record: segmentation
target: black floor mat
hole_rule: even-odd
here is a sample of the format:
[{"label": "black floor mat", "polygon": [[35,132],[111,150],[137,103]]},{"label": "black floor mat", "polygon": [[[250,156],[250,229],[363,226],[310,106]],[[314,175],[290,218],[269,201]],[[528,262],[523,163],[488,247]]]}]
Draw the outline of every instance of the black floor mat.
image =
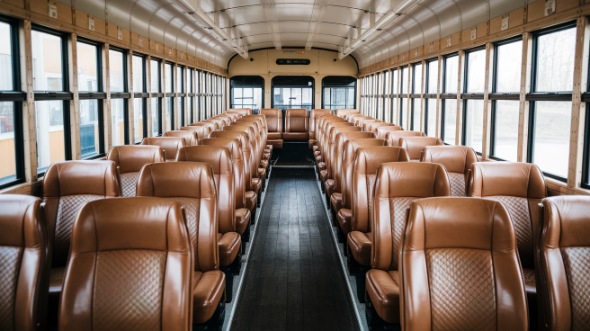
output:
[{"label": "black floor mat", "polygon": [[231,329],[238,330],[357,330],[358,326],[351,300],[330,231],[330,225],[324,209],[313,169],[273,169],[250,257],[248,266]]}]

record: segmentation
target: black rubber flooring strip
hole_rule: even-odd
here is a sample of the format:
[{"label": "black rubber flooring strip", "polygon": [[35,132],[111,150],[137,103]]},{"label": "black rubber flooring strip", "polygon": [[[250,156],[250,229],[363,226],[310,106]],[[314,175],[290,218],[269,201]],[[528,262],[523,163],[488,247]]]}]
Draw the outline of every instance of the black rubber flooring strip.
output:
[{"label": "black rubber flooring strip", "polygon": [[247,270],[231,329],[240,331],[251,330],[359,330],[353,307],[334,245],[332,241],[331,234],[313,169],[273,169],[260,219]]}]

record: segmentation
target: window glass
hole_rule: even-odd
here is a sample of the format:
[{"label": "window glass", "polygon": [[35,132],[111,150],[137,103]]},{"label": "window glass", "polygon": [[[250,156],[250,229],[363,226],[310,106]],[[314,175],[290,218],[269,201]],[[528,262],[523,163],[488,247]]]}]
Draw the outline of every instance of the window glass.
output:
[{"label": "window glass", "polygon": [[473,51],[467,53],[467,83],[466,92],[471,93],[484,93],[485,87],[485,63],[486,53],[484,48],[479,50]]},{"label": "window glass", "polygon": [[165,126],[164,131],[169,131],[173,129],[174,128],[174,124],[173,122],[175,119],[173,115],[174,111],[174,108],[173,97],[168,97],[164,99],[166,100],[167,111],[165,113],[165,121],[164,119]]},{"label": "window glass", "polygon": [[62,38],[48,33],[33,30],[31,34],[32,41],[33,85],[33,89],[37,91],[64,91],[62,61],[63,63],[62,46]]},{"label": "window glass", "polygon": [[429,62],[428,63],[428,78],[427,93],[432,94],[436,94],[437,92],[438,70],[438,60],[434,60]]},{"label": "window glass", "polygon": [[437,100],[432,98],[428,99],[427,100],[427,121],[426,134],[429,136],[436,137],[436,114]]},{"label": "window glass", "polygon": [[111,113],[112,135],[112,145],[114,146],[121,145],[125,144],[125,137],[124,106],[127,99],[111,99]]},{"label": "window glass", "polygon": [[457,83],[458,75],[458,55],[454,55],[445,58],[445,76],[444,93],[456,94],[458,91],[458,81]]},{"label": "window glass", "polygon": [[537,72],[535,92],[544,92],[571,91],[573,86],[573,78],[576,36],[576,28],[570,28],[538,36],[537,39],[536,66]]},{"label": "window glass", "polygon": [[456,117],[457,99],[443,99],[444,111],[444,124],[443,122],[444,130],[444,135],[442,138],[445,143],[453,145],[455,144],[456,130]]},{"label": "window glass", "polygon": [[502,93],[515,92],[515,93],[520,91],[521,73],[522,41],[523,40],[518,40],[510,43],[498,45],[496,48],[496,86],[495,92]]},{"label": "window glass", "polygon": [[98,131],[99,127],[98,122],[99,117],[98,104],[99,100],[80,100],[80,141],[81,155],[83,159],[97,155],[99,152],[99,140]]},{"label": "window glass", "polygon": [[109,57],[110,63],[109,67],[110,79],[110,88],[111,92],[125,92],[124,79],[125,75],[124,68],[124,55],[122,52],[114,50],[109,50]]},{"label": "window glass", "polygon": [[494,136],[492,156],[501,159],[511,161],[517,161],[518,132],[519,116],[519,101],[507,100],[495,100],[494,117],[494,121],[495,125],[493,134]]},{"label": "window glass", "polygon": [[144,81],[144,58],[140,56],[134,55],[132,59],[133,71],[133,93],[140,93],[145,92]]},{"label": "window glass", "polygon": [[473,148],[477,152],[482,152],[482,148],[483,142],[482,138],[483,128],[483,123],[484,101],[477,99],[466,100],[466,108],[464,124],[465,130],[465,145]]},{"label": "window glass", "polygon": [[12,181],[16,179],[17,168],[16,167],[16,147],[14,122],[15,116],[14,102],[0,102],[0,152],[2,156],[2,160],[0,163],[0,185]]},{"label": "window glass", "polygon": [[166,62],[165,67],[164,77],[165,83],[165,92],[168,93],[172,93],[173,91],[173,84],[174,78],[172,74],[173,71],[172,64]]},{"label": "window glass", "polygon": [[160,114],[159,102],[158,98],[152,98],[151,101],[151,109],[152,131],[152,136],[159,136],[160,134],[160,118],[159,114]]},{"label": "window glass", "polygon": [[185,91],[184,86],[183,73],[183,69],[181,66],[177,66],[177,72],[176,76],[177,82],[175,88],[176,88],[176,92],[181,93],[182,93]]},{"label": "window glass", "polygon": [[65,145],[64,122],[64,102],[60,100],[53,101],[35,101],[36,118],[37,150],[38,171],[43,172],[51,164],[56,162],[65,160]]},{"label": "window glass", "polygon": [[413,72],[414,78],[412,82],[413,86],[413,88],[412,93],[417,94],[421,94],[422,92],[422,64],[415,64],[413,67]]},{"label": "window glass", "polygon": [[[0,43],[0,73],[2,73],[0,76],[0,90],[14,90],[13,81],[13,71],[12,67],[13,65],[11,35],[11,28],[9,24],[0,21],[0,40],[3,40]],[[0,179],[2,176],[0,173]]]},{"label": "window glass", "polygon": [[547,102],[536,102],[535,109],[534,138],[532,161],[538,165],[544,171],[567,179],[568,169],[571,116],[571,102]]},{"label": "window glass", "polygon": [[99,90],[98,81],[98,76],[97,72],[98,68],[98,46],[89,44],[82,42],[77,42],[78,76],[78,88],[80,92],[95,92]]},{"label": "window glass", "polygon": [[420,121],[421,115],[421,99],[419,98],[413,98],[412,101],[412,117],[411,130],[420,131],[421,129],[421,125]]},{"label": "window glass", "polygon": [[160,64],[158,60],[153,60],[153,58],[150,62],[150,92],[155,93],[157,93],[161,91],[160,86],[160,69],[159,71]]},{"label": "window glass", "polygon": [[406,66],[402,68],[401,77],[402,80],[401,85],[401,93],[403,94],[407,94],[409,91],[408,87],[409,85],[409,71],[408,66]]},{"label": "window glass", "polygon": [[144,121],[143,114],[144,102],[145,102],[143,98],[133,98],[134,106],[134,143],[140,143],[144,136],[144,124],[143,126]]}]

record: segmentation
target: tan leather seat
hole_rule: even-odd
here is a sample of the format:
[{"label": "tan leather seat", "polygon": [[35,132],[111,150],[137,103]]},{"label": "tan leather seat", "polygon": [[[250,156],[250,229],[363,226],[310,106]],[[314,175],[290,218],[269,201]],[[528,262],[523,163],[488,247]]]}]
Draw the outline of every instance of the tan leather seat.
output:
[{"label": "tan leather seat", "polygon": [[344,146],[346,141],[353,139],[362,139],[375,138],[375,134],[371,132],[359,131],[345,131],[336,136],[334,155],[334,161],[332,164],[333,189],[329,197],[330,206],[333,213],[333,219],[336,220],[336,213],[342,206],[343,201],[342,192],[342,186],[344,166],[343,167]]},{"label": "tan leather seat", "polygon": [[50,255],[45,222],[41,207],[41,199],[32,196],[9,194],[1,194],[0,199],[0,259],[1,263],[0,272],[0,277],[2,284],[0,288],[0,330],[15,330],[32,331],[46,328],[46,315],[48,287],[48,260]]},{"label": "tan leather seat", "polygon": [[89,202],[81,211],[75,222],[72,233],[72,245],[60,308],[59,330],[130,330],[155,328],[165,330],[192,330],[191,311],[192,305],[191,290],[193,267],[193,256],[182,209],[178,203],[161,199],[132,197],[134,198],[109,199]]},{"label": "tan leather seat", "polygon": [[539,246],[538,284],[541,322],[540,329],[547,330],[587,330],[590,313],[590,307],[587,303],[590,296],[588,283],[590,276],[588,272],[590,265],[590,196],[559,196],[544,199],[542,203],[543,209],[543,222],[541,226]]},{"label": "tan leather seat", "polygon": [[450,189],[448,177],[443,166],[432,163],[413,164],[405,162],[382,164],[377,171],[374,198],[374,210],[371,222],[373,248],[371,255],[371,268],[366,275],[366,291],[368,299],[367,303],[373,307],[379,317],[388,323],[400,324],[399,312],[399,277],[398,270],[402,239],[411,202],[417,199],[431,197],[450,196]]},{"label": "tan leather seat", "polygon": [[377,138],[382,139],[386,139],[386,137],[387,133],[395,131],[403,131],[403,129],[401,126],[391,125],[389,126],[380,126],[376,128],[376,130]]},{"label": "tan leather seat", "polygon": [[122,196],[127,197],[131,197],[136,195],[137,178],[142,167],[146,164],[164,162],[165,160],[164,154],[162,148],[158,146],[146,145],[124,145],[120,146],[114,146],[107,157],[107,159],[115,162],[119,172],[121,183]]},{"label": "tan leather seat", "polygon": [[401,329],[409,330],[528,330],[527,309],[522,272],[514,238],[514,231],[507,212],[499,202],[468,198],[430,198],[413,201],[405,232],[400,257],[401,265]]},{"label": "tan leather seat", "polygon": [[166,161],[175,161],[178,150],[186,145],[184,138],[174,137],[147,137],[142,140],[141,145],[151,145],[160,146],[164,150]]},{"label": "tan leather seat", "polygon": [[428,146],[432,146],[443,145],[443,141],[437,137],[433,137],[417,136],[415,137],[404,137],[400,138],[399,143],[400,147],[405,148],[407,151],[411,161],[420,161],[423,154],[424,148]]},{"label": "tan leather seat", "polygon": [[193,316],[194,322],[198,324],[204,323],[211,319],[218,307],[222,308],[224,304],[222,300],[225,289],[225,276],[219,269],[218,227],[217,206],[217,196],[212,169],[208,164],[196,162],[170,162],[146,165],[140,173],[137,192],[138,196],[168,198],[179,203],[183,206],[188,230],[194,252],[195,260],[193,280],[193,301],[194,305]]},{"label": "tan leather seat", "polygon": [[198,123],[194,123],[188,126],[180,128],[183,130],[194,131],[197,133],[197,137],[198,141],[208,138],[210,136],[211,132],[216,131],[214,130],[215,126],[213,124],[204,122],[200,122]]},{"label": "tan leather seat", "polygon": [[319,118],[326,115],[331,115],[332,111],[328,109],[312,109],[310,113],[309,120],[309,136],[308,145],[310,149],[313,149],[313,146],[317,144],[317,137],[316,135],[317,125],[316,125]]},{"label": "tan leather seat", "polygon": [[373,205],[373,197],[375,181],[377,170],[381,164],[389,162],[403,162],[408,161],[408,157],[407,153],[404,149],[396,147],[376,146],[374,147],[362,147],[357,150],[354,162],[352,176],[352,198],[351,205],[352,217],[350,225],[351,230],[348,234],[347,241],[350,254],[348,259],[352,259],[357,263],[365,268],[370,266],[372,243],[372,233],[371,224]]},{"label": "tan leather seat", "polygon": [[[250,232],[249,228],[251,220],[251,212],[246,201],[245,180],[243,156],[241,145],[239,139],[221,138],[211,138],[202,140],[202,145],[223,147],[227,148],[230,153],[234,187],[235,211],[234,215],[237,232],[242,236],[242,241],[248,241]],[[250,204],[255,207],[256,205],[256,201],[254,201]],[[221,133],[230,133],[226,131]]]},{"label": "tan leather seat", "polygon": [[231,108],[227,110],[227,113],[236,113],[240,115],[240,117],[246,116],[248,115],[252,115],[252,109],[250,108]]},{"label": "tan leather seat", "polygon": [[373,132],[374,132],[376,135],[378,131],[378,128],[383,127],[394,126],[394,127],[396,126],[392,124],[387,122],[380,121],[376,121],[376,122],[370,124],[366,127],[366,131]]},{"label": "tan leather seat", "polygon": [[263,183],[262,179],[258,170],[259,158],[258,148],[259,144],[256,140],[253,127],[246,124],[239,125],[238,123],[224,128],[224,131],[234,131],[246,133],[248,138],[242,145],[243,152],[246,154],[245,162],[250,168],[250,181],[247,185],[247,190],[255,192],[257,196],[260,196],[260,191],[262,187]]},{"label": "tan leather seat", "polygon": [[287,109],[285,113],[285,124],[284,131],[282,137],[284,141],[308,141],[309,137],[308,110],[306,109]]},{"label": "tan leather seat", "polygon": [[385,138],[388,144],[388,146],[397,147],[401,147],[399,142],[400,138],[404,137],[417,136],[425,136],[424,132],[418,131],[409,131],[395,130],[386,133]]},{"label": "tan leather seat", "polygon": [[470,186],[470,196],[483,198],[501,202],[506,207],[515,230],[518,248],[518,253],[523,269],[529,309],[532,320],[536,320],[536,288],[534,255],[535,249],[535,239],[534,235],[539,230],[539,210],[538,205],[546,195],[546,189],[542,173],[536,165],[527,163],[505,162],[475,162],[473,166],[472,180]]},{"label": "tan leather seat", "polygon": [[446,168],[451,186],[451,196],[466,196],[468,179],[470,176],[473,163],[477,162],[477,156],[471,147],[463,146],[428,146],[424,148],[423,162],[429,162],[441,164]]},{"label": "tan leather seat", "polygon": [[43,180],[44,208],[49,244],[52,248],[50,271],[48,318],[52,319],[56,316],[59,298],[61,294],[66,265],[70,248],[71,232],[75,217],[80,210],[87,202],[100,199],[117,197],[121,195],[115,162],[111,161],[65,161],[52,164],[47,171]]},{"label": "tan leather seat", "polygon": [[281,149],[283,146],[282,131],[283,133],[283,122],[282,111],[277,108],[273,108],[269,109],[262,109],[260,113],[266,117],[268,133],[267,137],[268,143],[272,145],[276,149]]},{"label": "tan leather seat", "polygon": [[241,249],[241,240],[236,228],[235,215],[234,181],[231,157],[229,150],[225,147],[219,146],[204,145],[202,146],[194,146],[181,148],[176,161],[184,161],[201,162],[209,164],[213,171],[215,184],[217,192],[218,240],[220,266],[224,268],[234,264],[236,272],[239,272],[240,264],[239,253]]},{"label": "tan leather seat", "polygon": [[361,147],[380,146],[385,146],[386,142],[382,139],[368,138],[357,138],[345,142],[343,146],[342,167],[342,178],[341,182],[342,196],[342,203],[336,214],[336,221],[338,222],[339,232],[343,241],[345,241],[351,229],[352,215],[352,185],[354,161],[356,155],[357,149]]},{"label": "tan leather seat", "polygon": [[357,114],[359,114],[359,111],[356,109],[338,109],[334,111],[336,116],[344,118],[350,115]]},{"label": "tan leather seat", "polygon": [[333,191],[334,185],[333,178],[334,165],[336,157],[337,141],[337,136],[342,132],[360,132],[362,128],[354,126],[332,126],[329,131],[327,145],[326,154],[324,158],[325,164],[325,169],[320,170],[320,177],[324,185],[328,199]]},{"label": "tan leather seat", "polygon": [[197,131],[187,130],[170,130],[172,131],[167,131],[163,133],[164,138],[165,137],[177,137],[184,138],[185,142],[185,146],[194,146],[198,145],[198,139],[199,139]]}]

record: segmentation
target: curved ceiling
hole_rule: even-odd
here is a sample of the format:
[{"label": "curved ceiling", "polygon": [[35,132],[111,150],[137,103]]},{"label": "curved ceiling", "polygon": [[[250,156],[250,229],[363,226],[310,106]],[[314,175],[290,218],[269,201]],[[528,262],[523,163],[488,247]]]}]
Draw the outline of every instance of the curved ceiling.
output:
[{"label": "curved ceiling", "polygon": [[225,68],[230,58],[236,54],[248,58],[248,51],[267,48],[320,48],[338,51],[341,59],[350,54],[364,67],[453,33],[473,26],[526,5],[527,0],[263,0],[149,0],[115,1],[77,0],[75,6],[89,13],[103,12],[106,19],[118,25],[181,50],[186,51]]}]

